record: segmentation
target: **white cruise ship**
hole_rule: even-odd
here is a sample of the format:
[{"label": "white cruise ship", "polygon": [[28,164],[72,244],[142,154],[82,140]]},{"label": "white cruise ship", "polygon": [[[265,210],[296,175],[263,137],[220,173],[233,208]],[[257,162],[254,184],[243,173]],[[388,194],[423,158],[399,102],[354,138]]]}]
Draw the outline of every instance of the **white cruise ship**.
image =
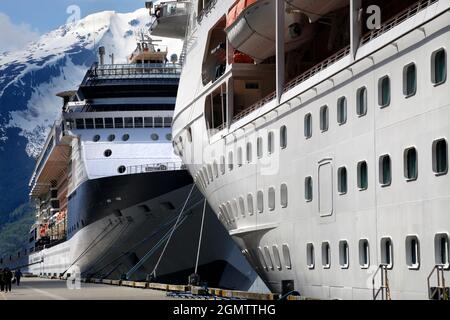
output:
[{"label": "white cruise ship", "polygon": [[323,299],[448,299],[448,288],[445,283],[449,268],[450,196],[450,175],[448,171],[448,142],[450,138],[450,87],[448,58],[450,47],[450,0],[400,0],[392,1],[370,0],[196,0],[164,2],[150,10],[159,19],[152,28],[154,34],[167,34],[176,29],[175,37],[183,33],[174,25],[185,22],[184,67],[181,76],[173,123],[173,144],[216,214],[257,272],[272,291],[285,293],[296,291],[307,297]]},{"label": "white cruise ship", "polygon": [[60,117],[51,130],[30,181],[30,197],[36,205],[36,222],[30,233],[29,245],[14,256],[5,257],[0,261],[1,265],[38,275],[73,279],[80,278],[145,280],[173,284],[186,284],[195,271],[199,277],[191,278],[211,286],[247,290],[257,276],[205,201],[179,157],[173,153],[171,141],[171,126],[181,67],[176,58],[167,60],[167,48],[142,33],[136,49],[125,64],[104,64],[105,49],[100,47],[100,63],[95,63],[87,72],[78,90],[60,93],[64,103]]}]

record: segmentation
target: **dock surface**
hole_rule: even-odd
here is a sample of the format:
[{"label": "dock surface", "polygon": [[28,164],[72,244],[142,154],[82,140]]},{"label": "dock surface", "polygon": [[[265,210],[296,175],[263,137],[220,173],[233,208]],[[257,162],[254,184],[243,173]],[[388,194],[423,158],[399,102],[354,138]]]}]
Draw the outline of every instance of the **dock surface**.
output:
[{"label": "dock surface", "polygon": [[167,297],[165,292],[156,290],[147,289],[133,288],[122,286],[114,286],[102,284],[84,283],[80,283],[81,289],[69,289],[66,282],[62,280],[38,278],[22,278],[19,286],[12,284],[12,291],[7,293],[3,292],[0,293],[0,300],[173,300],[173,298]]}]

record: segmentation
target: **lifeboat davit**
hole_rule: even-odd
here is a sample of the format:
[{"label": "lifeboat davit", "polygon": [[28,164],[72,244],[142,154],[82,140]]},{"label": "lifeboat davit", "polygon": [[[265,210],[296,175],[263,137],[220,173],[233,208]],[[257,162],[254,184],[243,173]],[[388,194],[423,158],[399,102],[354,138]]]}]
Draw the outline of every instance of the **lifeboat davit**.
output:
[{"label": "lifeboat davit", "polygon": [[[270,0],[240,0],[235,3],[228,13],[225,31],[229,40],[231,45],[237,50],[248,55],[259,62],[275,55],[276,47],[276,38],[275,31],[276,21],[275,17],[276,5],[276,1]],[[289,51],[312,39],[314,35],[315,26],[309,22],[307,17],[300,11],[287,10],[285,18],[285,50]]]}]

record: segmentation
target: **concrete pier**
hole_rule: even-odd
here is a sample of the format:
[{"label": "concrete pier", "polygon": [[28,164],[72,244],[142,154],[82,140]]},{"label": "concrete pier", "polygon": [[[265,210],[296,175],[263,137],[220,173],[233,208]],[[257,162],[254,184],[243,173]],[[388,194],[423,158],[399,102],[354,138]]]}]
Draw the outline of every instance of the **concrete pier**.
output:
[{"label": "concrete pier", "polygon": [[0,293],[0,300],[174,300],[166,296],[166,292],[156,290],[148,289],[133,288],[122,286],[113,286],[104,284],[84,283],[80,283],[81,289],[70,289],[66,282],[62,280],[37,278],[22,278],[19,286],[12,284],[12,291],[7,293],[3,292]]}]

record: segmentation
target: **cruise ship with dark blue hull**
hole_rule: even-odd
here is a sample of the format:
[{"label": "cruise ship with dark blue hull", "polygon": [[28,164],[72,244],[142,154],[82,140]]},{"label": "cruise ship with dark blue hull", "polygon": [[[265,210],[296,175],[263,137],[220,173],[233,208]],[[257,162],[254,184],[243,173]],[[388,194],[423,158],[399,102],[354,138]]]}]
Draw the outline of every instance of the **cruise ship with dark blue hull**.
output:
[{"label": "cruise ship with dark blue hull", "polygon": [[38,275],[71,278],[75,277],[144,280],[186,285],[189,277],[196,271],[202,281],[211,286],[244,290],[253,285],[256,275],[215,215],[207,203],[180,159],[173,151],[171,129],[172,119],[181,67],[176,60],[167,61],[167,49],[156,45],[151,38],[141,35],[136,51],[129,58],[128,64],[108,65],[104,63],[104,49],[100,48],[100,61],[89,69],[78,90],[58,94],[64,101],[61,117],[55,123],[48,137],[30,182],[30,196],[36,205],[36,222],[31,230],[29,246],[15,256],[3,257],[2,265]]}]

